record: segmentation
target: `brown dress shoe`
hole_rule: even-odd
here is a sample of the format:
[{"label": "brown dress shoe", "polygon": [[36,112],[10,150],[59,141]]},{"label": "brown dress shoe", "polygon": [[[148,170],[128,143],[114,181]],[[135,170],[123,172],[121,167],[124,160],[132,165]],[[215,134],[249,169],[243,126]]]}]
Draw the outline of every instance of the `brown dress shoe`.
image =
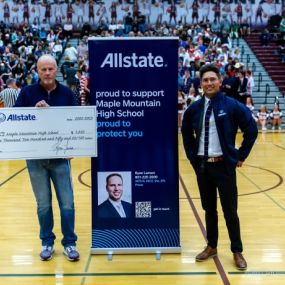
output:
[{"label": "brown dress shoe", "polygon": [[208,259],[213,257],[217,255],[217,249],[215,248],[213,248],[209,246],[207,246],[203,251],[196,256],[196,261],[200,262],[205,261]]},{"label": "brown dress shoe", "polygon": [[246,270],[247,268],[247,263],[245,259],[242,254],[237,252],[238,253],[233,253],[234,261],[237,269],[240,270]]}]

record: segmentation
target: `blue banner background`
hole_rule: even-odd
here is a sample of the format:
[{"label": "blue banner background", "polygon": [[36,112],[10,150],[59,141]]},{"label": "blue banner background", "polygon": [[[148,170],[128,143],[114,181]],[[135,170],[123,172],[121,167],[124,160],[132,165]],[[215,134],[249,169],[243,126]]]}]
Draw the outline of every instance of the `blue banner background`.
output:
[{"label": "blue banner background", "polygon": [[[91,103],[97,106],[98,157],[92,159],[92,248],[180,247],[179,234],[179,204],[178,181],[178,147],[177,124],[177,54],[178,38],[160,38],[146,39],[140,38],[116,39],[95,39],[89,41],[91,90]],[[97,216],[98,200],[98,193],[107,189],[98,189],[98,178],[98,173],[127,172],[131,173],[131,197],[134,214],[131,218],[101,218]],[[117,58],[121,56],[139,57],[135,60],[135,65],[141,65],[144,67],[112,67],[108,64],[102,65],[107,56],[113,59],[114,53]],[[147,92],[152,97],[146,98],[133,96],[133,92]],[[148,104],[148,106],[128,106],[129,99],[134,104]],[[157,59],[159,67],[152,67],[155,57],[160,57]],[[128,113],[120,118],[121,111]],[[129,97],[124,96],[127,92],[131,92]],[[110,97],[113,93],[118,97]],[[110,125],[102,127],[104,123]],[[130,112],[137,115],[133,117]]]}]

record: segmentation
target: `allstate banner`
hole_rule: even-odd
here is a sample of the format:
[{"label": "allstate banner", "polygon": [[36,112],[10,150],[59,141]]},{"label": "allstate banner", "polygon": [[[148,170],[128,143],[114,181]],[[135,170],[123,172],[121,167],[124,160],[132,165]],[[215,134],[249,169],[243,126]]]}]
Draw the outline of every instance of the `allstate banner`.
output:
[{"label": "allstate banner", "polygon": [[96,105],[97,114],[98,157],[92,159],[92,253],[180,252],[179,221],[178,162],[177,107],[177,58],[178,38],[95,38],[89,40],[91,104]]}]

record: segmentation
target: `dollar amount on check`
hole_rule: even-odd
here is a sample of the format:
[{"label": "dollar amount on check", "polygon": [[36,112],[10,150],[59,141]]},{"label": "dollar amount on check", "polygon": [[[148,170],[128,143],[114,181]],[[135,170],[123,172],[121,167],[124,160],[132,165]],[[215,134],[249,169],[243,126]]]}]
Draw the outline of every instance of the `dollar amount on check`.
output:
[{"label": "dollar amount on check", "polygon": [[83,107],[77,106],[75,107],[59,107],[37,108],[0,108],[0,159],[5,160],[32,159],[58,158],[73,157],[97,157],[96,116],[96,106],[85,106]]}]

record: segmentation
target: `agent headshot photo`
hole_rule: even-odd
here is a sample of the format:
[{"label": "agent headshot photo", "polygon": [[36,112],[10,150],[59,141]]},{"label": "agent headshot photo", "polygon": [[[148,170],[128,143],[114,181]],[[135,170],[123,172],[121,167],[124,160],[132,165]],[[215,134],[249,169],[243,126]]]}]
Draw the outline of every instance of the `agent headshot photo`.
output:
[{"label": "agent headshot photo", "polygon": [[[104,195],[107,194],[107,198],[103,202],[99,201],[102,200],[102,193],[98,192],[98,199],[99,203],[98,210],[98,217],[105,218],[127,218],[132,216],[132,205],[129,201],[131,201],[129,196],[127,201],[122,200],[123,196],[128,196],[124,194],[124,180],[127,179],[128,181],[128,187],[130,190],[131,176],[131,172],[125,172],[123,173],[111,173],[106,176],[105,183],[105,187],[104,187],[106,191]],[[102,179],[102,173],[98,173],[98,185],[99,189],[103,189],[102,184],[103,184]]]}]

